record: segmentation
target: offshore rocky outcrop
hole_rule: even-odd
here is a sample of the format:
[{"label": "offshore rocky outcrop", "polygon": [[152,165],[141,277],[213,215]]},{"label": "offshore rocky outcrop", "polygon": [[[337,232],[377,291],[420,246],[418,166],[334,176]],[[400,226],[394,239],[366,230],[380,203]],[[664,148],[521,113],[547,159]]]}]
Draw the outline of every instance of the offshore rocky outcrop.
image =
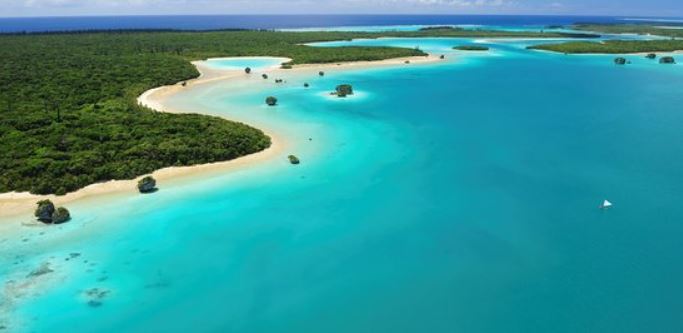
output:
[{"label": "offshore rocky outcrop", "polygon": [[150,193],[154,192],[158,190],[156,186],[156,180],[151,176],[146,176],[144,177],[138,181],[137,187],[140,193]]},{"label": "offshore rocky outcrop", "polygon": [[619,57],[614,59],[614,63],[617,65],[624,65],[628,62],[627,61],[626,59],[622,57]]},{"label": "offshore rocky outcrop", "polygon": [[288,158],[289,162],[294,165],[296,165],[300,164],[300,160],[294,155],[289,155]]},{"label": "offshore rocky outcrop", "polygon": [[337,86],[335,90],[338,97],[345,97],[349,95],[354,95],[353,88],[350,84],[342,84]]},{"label": "offshore rocky outcrop", "polygon": [[675,58],[671,56],[664,56],[666,57],[661,57],[659,63],[662,64],[676,64]]},{"label": "offshore rocky outcrop", "polygon": [[55,208],[55,205],[49,200],[42,200],[37,203],[37,207],[34,214],[38,221],[48,224],[61,224],[67,222],[71,219],[70,213],[67,209],[63,207]]}]

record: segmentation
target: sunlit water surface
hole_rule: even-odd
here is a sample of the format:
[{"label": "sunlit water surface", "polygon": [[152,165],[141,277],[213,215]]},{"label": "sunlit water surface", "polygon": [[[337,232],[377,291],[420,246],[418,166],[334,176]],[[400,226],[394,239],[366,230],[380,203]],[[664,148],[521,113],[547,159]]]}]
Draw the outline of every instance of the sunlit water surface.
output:
[{"label": "sunlit water surface", "polygon": [[[577,332],[683,331],[683,265],[683,206],[680,201],[683,184],[683,93],[683,69],[631,55],[632,65],[615,67],[610,56],[567,56],[525,50],[533,41],[430,39],[385,39],[325,44],[329,46],[358,45],[417,46],[429,52],[446,55],[445,61],[366,70],[329,70],[325,76],[282,73],[286,83],[279,85],[255,75],[245,83],[225,83],[197,86],[170,100],[180,108],[228,117],[260,126],[284,141],[286,153],[240,172],[219,173],[161,185],[154,195],[122,195],[71,204],[73,222],[54,228],[23,227],[20,236],[0,224],[1,324],[17,332]],[[358,94],[343,100],[328,94],[340,83],[352,83]],[[489,52],[455,52],[452,46],[473,43],[492,47]],[[46,261],[54,272],[34,279],[26,276]],[[269,95],[277,96],[281,105],[270,109],[262,102]],[[291,166],[285,156],[291,153],[301,158],[302,165]],[[614,202],[613,210],[597,209],[604,198]],[[12,220],[12,228],[30,216]]]}]

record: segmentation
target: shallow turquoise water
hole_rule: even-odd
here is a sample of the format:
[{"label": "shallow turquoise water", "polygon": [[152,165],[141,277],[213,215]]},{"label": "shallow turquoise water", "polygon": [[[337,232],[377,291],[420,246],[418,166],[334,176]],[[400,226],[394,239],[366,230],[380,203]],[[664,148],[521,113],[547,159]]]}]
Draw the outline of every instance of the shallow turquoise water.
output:
[{"label": "shallow turquoise water", "polygon": [[241,57],[239,58],[221,58],[209,59],[204,63],[210,67],[215,69],[230,70],[241,70],[248,67],[255,71],[264,70],[274,67],[279,67],[280,64],[288,60],[284,58],[258,57]]},{"label": "shallow turquoise water", "polygon": [[[564,56],[524,50],[533,41],[403,40],[354,41],[360,45],[418,46],[430,52],[448,55],[445,62],[368,70],[328,71],[326,76],[286,75],[287,83],[279,86],[254,76],[244,87],[228,83],[191,90],[172,99],[178,106],[249,122],[287,139],[284,156],[242,171],[165,184],[152,196],[131,195],[72,204],[73,222],[54,229],[24,228],[21,236],[0,236],[0,281],[5,285],[2,321],[17,331],[84,332],[228,332],[671,332],[683,330],[683,295],[681,258],[683,162],[682,69],[631,56],[631,66],[616,67],[609,56]],[[28,273],[46,261],[55,271],[40,279],[32,289],[7,287],[7,280],[24,281]],[[338,83],[352,83],[360,95],[342,100],[327,95]],[[491,46],[491,53],[451,52],[452,45],[478,42]],[[90,307],[84,291],[93,288],[110,290],[99,307]],[[262,105],[264,97],[277,95],[281,105],[273,109]],[[302,158],[302,165],[293,168],[285,158],[291,152]],[[616,205],[608,212],[596,208],[606,198]],[[6,297],[15,289],[25,292],[19,299]],[[82,256],[65,261],[75,251]]]}]

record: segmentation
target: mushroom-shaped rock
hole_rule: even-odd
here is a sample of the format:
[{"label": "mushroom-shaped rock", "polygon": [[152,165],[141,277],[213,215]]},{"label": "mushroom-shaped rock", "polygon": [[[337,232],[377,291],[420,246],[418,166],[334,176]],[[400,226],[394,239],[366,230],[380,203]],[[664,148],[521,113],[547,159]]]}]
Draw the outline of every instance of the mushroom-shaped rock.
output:
[{"label": "mushroom-shaped rock", "polygon": [[662,64],[675,64],[676,62],[674,58],[670,56],[665,56],[667,57],[661,57],[659,63]]},{"label": "mushroom-shaped rock", "polygon": [[70,213],[67,209],[63,207],[60,207],[56,209],[56,210],[52,215],[52,223],[55,224],[61,224],[67,222],[71,219]]},{"label": "mushroom-shaped rock", "polygon": [[325,72],[324,71],[320,71],[318,74],[320,75],[318,76],[322,76],[321,77],[325,75]]},{"label": "mushroom-shaped rock", "polygon": [[266,98],[266,104],[269,106],[273,106],[277,105],[277,98],[273,96],[270,96]]},{"label": "mushroom-shaped rock", "polygon": [[300,164],[300,160],[295,156],[293,155],[289,155],[288,158],[290,163],[294,165],[296,165]]},{"label": "mushroom-shaped rock", "polygon": [[307,88],[310,86],[309,83],[304,83],[304,87]]},{"label": "mushroom-shaped rock", "polygon": [[52,223],[52,217],[56,210],[54,204],[49,200],[42,200],[37,203],[38,207],[35,211],[35,217],[40,221],[46,223]]},{"label": "mushroom-shaped rock", "polygon": [[336,87],[336,93],[338,97],[345,97],[348,95],[354,95],[353,88],[350,84],[341,84]]},{"label": "mushroom-shaped rock", "polygon": [[156,185],[156,180],[151,176],[146,176],[141,179],[138,182],[137,186],[140,193],[151,193],[157,190]]},{"label": "mushroom-shaped rock", "polygon": [[627,61],[626,59],[622,57],[619,57],[614,59],[614,63],[618,65],[624,65],[628,62]]},{"label": "mushroom-shaped rock", "polygon": [[445,55],[441,55],[440,58],[441,59],[445,59]]},{"label": "mushroom-shaped rock", "polygon": [[37,203],[38,206],[35,212],[35,215],[39,221],[48,224],[59,224],[64,223],[70,220],[70,214],[68,210],[64,207],[60,207],[56,209],[53,203],[49,200],[42,200]]},{"label": "mushroom-shaped rock", "polygon": [[649,53],[651,54],[647,54],[646,57],[648,59],[656,59],[657,57],[658,56],[654,53]]},{"label": "mushroom-shaped rock", "polygon": [[246,74],[250,74],[252,70],[250,67],[246,67],[244,71],[245,71]]},{"label": "mushroom-shaped rock", "polygon": [[404,63],[406,64],[410,64],[411,63],[410,60],[405,60]]},{"label": "mushroom-shaped rock", "polygon": [[266,74],[262,74],[262,78],[264,79],[268,79],[268,75]]}]

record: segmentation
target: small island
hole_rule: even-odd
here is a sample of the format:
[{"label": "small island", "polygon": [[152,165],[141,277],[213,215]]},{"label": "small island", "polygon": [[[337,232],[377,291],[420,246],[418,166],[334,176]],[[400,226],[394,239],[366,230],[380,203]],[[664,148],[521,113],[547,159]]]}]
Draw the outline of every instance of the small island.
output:
[{"label": "small island", "polygon": [[341,98],[345,97],[349,95],[353,95],[354,94],[352,85],[348,84],[341,84],[336,87],[335,92],[336,95]]},{"label": "small island", "polygon": [[420,28],[419,31],[432,31],[451,30],[465,30],[463,29],[458,27],[446,25],[442,25],[444,26],[429,26]]},{"label": "small island", "polygon": [[460,45],[462,46],[457,46],[453,47],[454,50],[467,51],[488,51],[489,49],[490,48],[485,46],[471,45]]},{"label": "small island", "polygon": [[253,70],[249,67],[246,67],[244,71],[245,71],[246,74],[250,74],[252,71]]},{"label": "small island", "polygon": [[288,158],[289,162],[294,165],[296,165],[300,164],[300,162],[299,158],[294,155],[289,155]]},{"label": "small island", "polygon": [[267,105],[272,107],[277,105],[278,100],[277,98],[273,96],[270,96],[266,98],[266,103]]},{"label": "small island", "polygon": [[614,63],[617,65],[623,65],[627,64],[627,59],[626,59],[622,57],[618,57],[614,59]]}]

